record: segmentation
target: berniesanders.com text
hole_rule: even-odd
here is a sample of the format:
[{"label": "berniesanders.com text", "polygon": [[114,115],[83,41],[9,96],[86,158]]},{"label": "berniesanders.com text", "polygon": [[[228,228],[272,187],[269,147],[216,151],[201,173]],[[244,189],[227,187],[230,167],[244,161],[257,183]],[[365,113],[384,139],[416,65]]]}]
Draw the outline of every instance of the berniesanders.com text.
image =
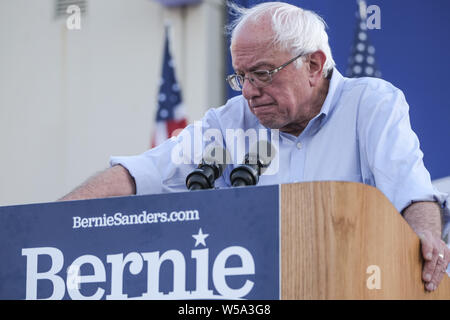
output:
[{"label": "berniesanders.com text", "polygon": [[72,229],[86,228],[109,227],[131,225],[174,222],[192,221],[196,221],[200,219],[198,210],[179,210],[181,211],[163,212],[148,213],[146,210],[139,214],[124,214],[120,212],[113,214],[103,214],[102,216],[88,217],[73,216],[73,222]]}]

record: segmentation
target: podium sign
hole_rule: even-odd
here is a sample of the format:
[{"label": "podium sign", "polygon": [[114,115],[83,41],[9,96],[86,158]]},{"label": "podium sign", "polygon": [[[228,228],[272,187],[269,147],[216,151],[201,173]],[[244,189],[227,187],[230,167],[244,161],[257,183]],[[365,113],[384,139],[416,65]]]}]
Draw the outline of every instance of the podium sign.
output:
[{"label": "podium sign", "polygon": [[280,299],[280,239],[279,186],[264,186],[141,196],[137,196],[0,207],[0,299]]}]

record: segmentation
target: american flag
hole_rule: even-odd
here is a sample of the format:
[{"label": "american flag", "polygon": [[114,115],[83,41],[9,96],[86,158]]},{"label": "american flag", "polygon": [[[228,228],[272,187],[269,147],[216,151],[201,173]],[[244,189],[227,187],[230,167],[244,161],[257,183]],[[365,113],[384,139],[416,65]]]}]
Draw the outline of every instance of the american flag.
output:
[{"label": "american flag", "polygon": [[162,72],[162,76],[160,80],[160,85],[158,97],[158,107],[156,117],[156,126],[151,145],[153,147],[157,146],[169,138],[180,132],[187,124],[187,120],[185,114],[185,108],[182,101],[181,89],[176,79],[174,67],[174,63],[170,54],[168,28],[166,28],[165,43]]},{"label": "american flag", "polygon": [[370,43],[367,30],[367,6],[364,0],[358,1],[359,11],[357,14],[357,25],[355,33],[354,42],[352,48],[352,52],[348,62],[348,67],[346,73],[347,77],[355,78],[360,77],[372,77],[381,78],[381,73],[377,67],[375,57],[375,47]]}]

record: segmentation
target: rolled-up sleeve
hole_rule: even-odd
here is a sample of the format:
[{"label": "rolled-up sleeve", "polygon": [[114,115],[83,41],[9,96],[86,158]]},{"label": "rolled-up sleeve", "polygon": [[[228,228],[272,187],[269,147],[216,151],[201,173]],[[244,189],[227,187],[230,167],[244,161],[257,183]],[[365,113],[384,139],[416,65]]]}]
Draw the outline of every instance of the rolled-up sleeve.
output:
[{"label": "rolled-up sleeve", "polygon": [[172,149],[174,144],[174,140],[167,140],[159,146],[149,150],[139,155],[129,156],[114,156],[110,158],[110,165],[113,166],[119,164],[126,168],[134,179],[136,184],[136,194],[154,194],[163,192],[162,180],[162,175],[165,170],[173,170],[173,164],[170,158]]},{"label": "rolled-up sleeve", "polygon": [[200,163],[205,144],[203,137],[203,132],[208,129],[219,127],[215,113],[215,109],[211,109],[206,114],[202,120],[188,126],[176,137],[172,137],[160,145],[145,152],[139,155],[129,156],[114,156],[110,158],[110,165],[112,166],[120,164],[127,169],[136,182],[136,194],[153,194],[169,192],[187,191],[185,180],[188,174]]},{"label": "rolled-up sleeve", "polygon": [[371,90],[369,85],[362,97],[357,127],[361,157],[366,162],[372,173],[376,188],[381,190],[396,208],[400,212],[413,202],[422,201],[439,201],[443,195],[432,186],[430,175],[423,162],[423,157],[418,138],[411,128],[409,114],[409,107],[403,94],[399,89],[387,84],[382,90]]}]

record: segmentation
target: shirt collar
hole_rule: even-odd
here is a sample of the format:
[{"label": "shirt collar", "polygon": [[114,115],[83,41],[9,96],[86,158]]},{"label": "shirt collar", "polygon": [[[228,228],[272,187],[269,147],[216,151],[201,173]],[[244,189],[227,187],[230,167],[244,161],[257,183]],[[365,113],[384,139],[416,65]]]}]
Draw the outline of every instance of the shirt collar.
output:
[{"label": "shirt collar", "polygon": [[331,78],[327,95],[320,112],[318,116],[319,116],[324,113],[325,117],[331,113],[336,104],[337,99],[340,95],[342,89],[343,81],[344,83],[344,78],[339,71],[335,68],[333,68]]}]

